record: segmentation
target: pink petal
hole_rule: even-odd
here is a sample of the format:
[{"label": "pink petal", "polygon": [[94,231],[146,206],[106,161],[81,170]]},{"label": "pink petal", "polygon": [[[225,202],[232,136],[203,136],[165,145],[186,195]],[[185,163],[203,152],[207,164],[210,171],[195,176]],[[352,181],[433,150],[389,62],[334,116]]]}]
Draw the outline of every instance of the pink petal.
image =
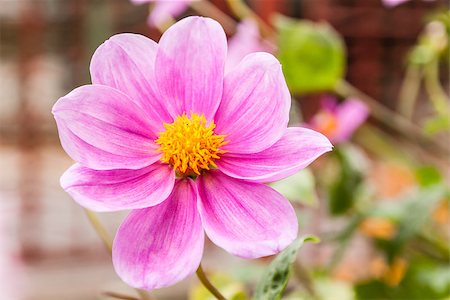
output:
[{"label": "pink petal", "polygon": [[226,134],[229,143],[222,148],[233,153],[256,153],[268,148],[280,139],[286,129],[289,118],[289,111],[291,98],[282,73],[281,66],[275,57],[270,54],[261,52],[248,55],[225,77],[223,98],[215,117],[217,126],[215,131],[220,134]]},{"label": "pink petal", "polygon": [[101,45],[95,52],[91,61],[90,70],[93,84],[98,84],[107,85],[121,91],[127,95],[145,111],[153,138],[157,138],[157,133],[164,130],[163,123],[171,123],[173,120],[170,116],[165,108],[165,104],[161,98],[155,94],[154,79],[154,65],[157,48],[157,44],[153,41],[144,36],[137,34],[126,33],[115,35]]},{"label": "pink petal", "polygon": [[173,188],[175,180],[175,175],[173,169],[167,165],[156,163],[148,167],[137,170],[120,169],[112,170],[94,170],[75,164],[64,173],[60,181],[62,186],[72,197],[76,202],[82,206],[95,211],[115,211],[119,210],[143,208],[156,205],[165,200],[169,195]]},{"label": "pink petal", "polygon": [[225,34],[220,24],[210,18],[196,17],[188,17],[171,26],[161,37],[157,53],[155,69],[156,81],[161,95],[173,117],[189,112],[204,114],[207,120],[211,120],[218,107],[222,95],[224,66],[227,47]]},{"label": "pink petal", "polygon": [[341,142],[349,139],[355,130],[367,119],[369,114],[369,110],[367,106],[362,102],[356,99],[348,99],[338,106],[336,110],[337,127],[335,132],[331,138],[335,142]]},{"label": "pink petal", "polygon": [[188,7],[189,0],[179,0],[175,1],[154,1],[156,2],[149,16],[148,21],[149,25],[153,26],[157,26],[163,24],[172,18],[176,18],[184,12]]},{"label": "pink petal", "polygon": [[328,139],[320,133],[306,128],[297,127],[293,127],[287,129],[282,138],[269,148],[261,152],[253,154],[224,154],[216,163],[220,170],[231,177],[243,179],[256,182],[267,182],[279,180],[294,174],[307,166],[324,153],[332,150],[332,146]]},{"label": "pink petal", "polygon": [[62,146],[73,159],[87,167],[94,169],[115,169],[119,168],[138,169],[149,165],[159,160],[160,153],[156,152],[157,146],[153,141],[151,130],[148,119],[139,107],[135,104],[124,94],[110,87],[98,85],[88,85],[77,88],[57,101],[52,110],[57,123]]},{"label": "pink petal", "polygon": [[210,239],[216,244],[232,254],[245,258],[254,258],[276,254],[289,245],[297,237],[298,225],[296,215],[292,206],[283,196],[271,188],[263,184],[247,182],[229,177],[217,170],[213,170],[209,173],[198,177],[199,209],[205,231]]},{"label": "pink petal", "polygon": [[132,211],[119,228],[113,244],[113,263],[116,271],[123,281],[134,287],[141,288],[148,290],[172,285],[185,278],[196,270],[200,263],[203,251],[204,237],[201,220],[196,207],[197,195],[195,185],[191,179],[176,182],[173,192],[167,200],[156,206],[144,209]]}]

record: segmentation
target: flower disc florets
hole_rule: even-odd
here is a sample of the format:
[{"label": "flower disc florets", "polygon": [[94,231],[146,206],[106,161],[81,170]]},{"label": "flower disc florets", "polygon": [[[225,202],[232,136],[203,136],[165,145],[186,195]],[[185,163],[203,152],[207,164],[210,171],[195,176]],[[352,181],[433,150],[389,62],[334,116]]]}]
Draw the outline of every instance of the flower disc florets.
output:
[{"label": "flower disc florets", "polygon": [[219,148],[226,144],[225,135],[218,135],[213,132],[215,125],[213,121],[208,124],[204,116],[193,113],[189,117],[185,114],[179,116],[170,124],[165,123],[164,126],[166,130],[159,133],[159,137],[155,142],[160,145],[158,151],[162,152],[161,161],[169,164],[173,166],[179,176],[200,175],[201,170],[209,170],[211,167],[216,168],[215,160],[220,158],[220,155],[227,152]]}]

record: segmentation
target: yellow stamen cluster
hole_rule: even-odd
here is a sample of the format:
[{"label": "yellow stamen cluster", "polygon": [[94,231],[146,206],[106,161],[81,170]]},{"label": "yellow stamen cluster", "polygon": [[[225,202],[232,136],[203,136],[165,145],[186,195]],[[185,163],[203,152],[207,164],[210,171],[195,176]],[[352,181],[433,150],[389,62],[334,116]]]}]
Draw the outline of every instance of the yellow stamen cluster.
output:
[{"label": "yellow stamen cluster", "polygon": [[158,151],[162,152],[161,161],[172,165],[176,171],[180,176],[199,175],[202,170],[208,170],[212,167],[216,168],[215,160],[220,158],[220,155],[227,152],[219,148],[226,144],[225,135],[216,135],[214,132],[215,125],[213,121],[208,125],[204,115],[200,115],[193,113],[189,117],[185,114],[179,116],[170,124],[164,123],[165,131],[159,133],[159,137],[155,142],[160,145]]}]

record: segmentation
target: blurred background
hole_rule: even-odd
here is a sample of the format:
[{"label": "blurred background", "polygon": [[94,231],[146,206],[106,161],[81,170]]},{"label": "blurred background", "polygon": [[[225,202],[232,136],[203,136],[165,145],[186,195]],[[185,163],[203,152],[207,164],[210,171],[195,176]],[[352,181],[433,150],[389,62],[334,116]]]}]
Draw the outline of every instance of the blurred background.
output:
[{"label": "blurred background", "polygon": [[[285,299],[450,299],[449,239],[450,235],[448,186],[449,170],[449,60],[448,43],[450,19],[448,1],[408,1],[395,6],[379,0],[262,0],[232,1],[193,1],[177,18],[189,15],[207,15],[220,21],[235,45],[245,39],[245,31],[239,31],[240,20],[250,20],[256,25],[257,42],[280,58],[293,98],[292,123],[304,123],[332,137],[338,124],[361,118],[344,138],[334,138],[335,151],[322,157],[309,168],[273,186],[289,198],[298,210],[301,234],[313,233],[321,238],[321,244],[307,245],[300,250],[293,275],[285,293]],[[124,32],[140,33],[157,41],[167,23],[149,24],[148,16],[154,4],[136,5],[127,0],[0,0],[0,298],[7,300],[71,300],[108,299],[107,291],[120,292],[137,297],[135,291],[123,284],[115,274],[108,254],[83,211],[59,186],[59,176],[73,163],[60,146],[55,123],[50,111],[56,100],[78,86],[90,83],[89,61],[96,48],[113,34]],[[205,269],[231,298],[251,294],[263,270],[271,260],[245,261],[231,256],[208,242],[204,261]],[[157,299],[209,299],[193,276],[176,286],[155,292]],[[350,113],[342,121],[334,114],[350,98],[367,107],[357,115]],[[100,214],[100,218],[112,236],[125,213]]]}]

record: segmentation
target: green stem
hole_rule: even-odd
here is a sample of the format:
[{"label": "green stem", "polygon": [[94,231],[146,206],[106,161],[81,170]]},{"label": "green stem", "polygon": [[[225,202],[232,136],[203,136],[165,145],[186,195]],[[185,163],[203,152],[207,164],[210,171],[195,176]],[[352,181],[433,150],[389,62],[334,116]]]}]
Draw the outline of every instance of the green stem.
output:
[{"label": "green stem", "polygon": [[449,99],[442,87],[439,80],[439,60],[435,59],[424,67],[424,75],[425,87],[435,110],[438,114],[443,115],[449,115],[450,112]]},{"label": "green stem", "polygon": [[[85,208],[84,209],[84,210],[92,226],[96,232],[97,234],[101,239],[105,247],[110,255],[112,254],[112,239],[108,232],[101,223],[97,215],[93,212]],[[149,292],[139,289],[135,289],[140,296],[142,300],[152,300],[152,297],[147,293]]]},{"label": "green stem", "polygon": [[216,299],[221,300],[226,300],[226,299],[212,284],[208,279],[205,274],[202,268],[201,264],[200,264],[196,272],[196,273],[198,277],[201,282]]},{"label": "green stem", "polygon": [[399,97],[398,109],[400,113],[410,120],[412,119],[415,105],[420,88],[420,84],[422,73],[419,67],[410,63],[407,68],[405,76],[400,90]]},{"label": "green stem", "polygon": [[349,97],[353,96],[356,97],[367,104],[371,111],[372,116],[382,123],[413,142],[418,142],[425,148],[431,146],[441,154],[447,157],[450,153],[448,145],[443,141],[432,139],[424,134],[420,127],[417,126],[404,117],[396,113],[362,92],[345,81],[342,81],[336,85],[335,92],[343,97]]},{"label": "green stem", "polygon": [[108,232],[107,231],[102,225],[100,221],[95,213],[87,209],[84,209],[85,212],[92,226],[102,241],[109,254],[111,255],[112,251],[112,240]]}]

